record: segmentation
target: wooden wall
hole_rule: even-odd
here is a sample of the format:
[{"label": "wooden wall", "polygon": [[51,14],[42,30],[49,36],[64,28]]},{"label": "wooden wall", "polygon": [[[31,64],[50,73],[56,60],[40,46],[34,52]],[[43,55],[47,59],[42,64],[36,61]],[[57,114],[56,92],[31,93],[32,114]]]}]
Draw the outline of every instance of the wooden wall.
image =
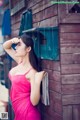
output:
[{"label": "wooden wall", "polygon": [[[49,84],[50,102],[50,106],[45,106],[42,104],[41,106],[42,120],[80,120],[80,113],[79,115],[80,109],[80,23],[80,18],[79,14],[69,14],[67,8],[66,10],[66,5],[60,5],[54,4],[53,6],[50,2],[50,0],[25,0],[26,2],[26,7],[11,17],[12,25],[12,37],[18,36],[19,32],[20,23],[21,17],[22,12],[27,9],[30,8],[32,9],[33,17],[33,27],[40,27],[55,26],[59,26],[59,30],[60,50],[60,61],[54,61],[46,60],[42,60],[42,65],[43,69],[47,71],[49,74]],[[19,0],[13,0],[11,1],[12,7],[16,6],[14,5],[19,2]],[[14,62],[13,65],[14,66],[15,66]],[[67,14],[66,12],[67,10]]]},{"label": "wooden wall", "polygon": [[80,120],[80,24],[61,24],[60,27],[60,41],[61,57],[61,76],[62,92],[62,97],[63,113],[63,120]]}]

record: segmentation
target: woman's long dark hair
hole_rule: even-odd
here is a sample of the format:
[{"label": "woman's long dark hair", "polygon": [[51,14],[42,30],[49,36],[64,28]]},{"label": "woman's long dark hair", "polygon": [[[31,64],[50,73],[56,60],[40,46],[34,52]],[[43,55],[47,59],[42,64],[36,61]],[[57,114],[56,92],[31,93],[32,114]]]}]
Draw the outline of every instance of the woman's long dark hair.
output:
[{"label": "woman's long dark hair", "polygon": [[30,63],[35,70],[40,71],[41,71],[40,60],[41,59],[38,59],[34,51],[34,44],[33,40],[30,36],[25,33],[20,36],[20,37],[26,46],[29,47],[30,45],[31,49],[31,52],[30,50],[29,57]]}]

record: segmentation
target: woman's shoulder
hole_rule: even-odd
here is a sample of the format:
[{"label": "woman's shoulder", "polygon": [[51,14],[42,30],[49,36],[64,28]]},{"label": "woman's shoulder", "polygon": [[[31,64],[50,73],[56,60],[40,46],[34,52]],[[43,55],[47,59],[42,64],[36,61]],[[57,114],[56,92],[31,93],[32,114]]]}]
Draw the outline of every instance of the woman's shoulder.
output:
[{"label": "woman's shoulder", "polygon": [[30,77],[33,81],[33,79],[38,80],[40,80],[41,81],[45,75],[46,73],[46,71],[41,71],[39,72],[33,69],[33,71],[32,69],[30,73]]},{"label": "woman's shoulder", "polygon": [[13,71],[17,70],[17,66],[13,67],[10,69],[10,72],[15,72]]}]

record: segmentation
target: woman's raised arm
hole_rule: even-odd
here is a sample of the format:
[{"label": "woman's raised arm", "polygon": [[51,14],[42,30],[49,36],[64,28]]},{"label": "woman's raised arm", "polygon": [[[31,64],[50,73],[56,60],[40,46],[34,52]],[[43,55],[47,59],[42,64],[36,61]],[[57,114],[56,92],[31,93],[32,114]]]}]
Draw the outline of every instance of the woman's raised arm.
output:
[{"label": "woman's raised arm", "polygon": [[19,39],[18,38],[14,38],[12,39],[11,39],[3,43],[3,48],[12,58],[13,59],[18,63],[19,63],[19,59],[15,56],[16,51],[11,47],[13,43],[17,44],[19,41]]}]

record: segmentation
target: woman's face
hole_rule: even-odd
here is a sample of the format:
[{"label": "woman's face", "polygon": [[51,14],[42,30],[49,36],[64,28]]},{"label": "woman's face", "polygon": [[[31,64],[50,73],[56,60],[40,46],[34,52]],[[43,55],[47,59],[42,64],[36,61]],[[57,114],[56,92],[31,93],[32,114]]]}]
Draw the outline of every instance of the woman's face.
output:
[{"label": "woman's face", "polygon": [[19,38],[20,42],[16,45],[15,50],[16,48],[16,54],[14,54],[18,57],[22,57],[26,55],[27,53],[27,48],[23,41],[20,39]]}]

